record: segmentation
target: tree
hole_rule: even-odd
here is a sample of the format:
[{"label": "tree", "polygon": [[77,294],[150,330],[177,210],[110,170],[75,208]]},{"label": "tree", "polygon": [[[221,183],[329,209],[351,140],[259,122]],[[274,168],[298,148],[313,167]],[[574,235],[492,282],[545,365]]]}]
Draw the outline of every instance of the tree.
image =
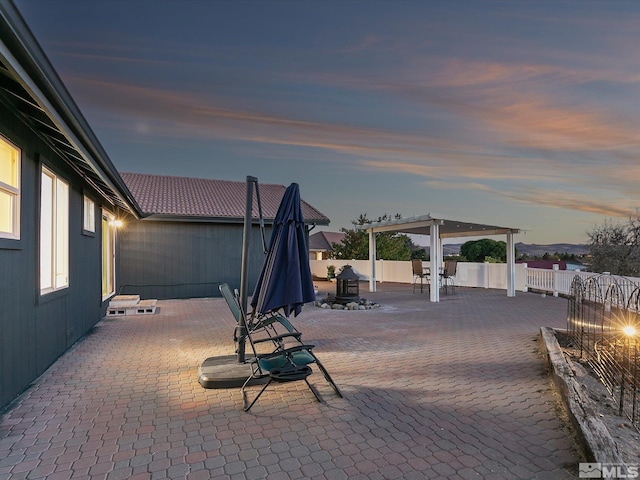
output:
[{"label": "tree", "polygon": [[635,213],[630,214],[627,223],[614,224],[611,220],[605,220],[603,224],[595,227],[587,233],[588,239],[587,247],[592,258],[591,270],[595,272],[608,272],[619,275],[636,276],[640,275],[640,211],[636,209]]},{"label": "tree", "polygon": [[[337,259],[352,259],[361,260],[369,258],[369,234],[363,230],[357,230],[355,226],[360,226],[373,223],[366,214],[360,214],[356,220],[351,222],[354,225],[353,229],[342,228],[341,230],[345,235],[341,244],[333,243],[333,257]],[[407,235],[394,232],[381,232],[376,234],[376,242],[377,258],[388,260],[410,260],[414,251],[420,252]],[[386,214],[376,220],[376,222],[390,220],[390,216]],[[402,217],[397,213],[394,218],[398,219]]]},{"label": "tree", "polygon": [[429,257],[426,252],[425,248],[421,248],[415,247],[414,248],[411,253],[411,259],[419,259],[424,261],[429,260]]},{"label": "tree", "polygon": [[465,257],[470,262],[482,262],[492,260],[490,261],[506,262],[506,242],[502,241],[497,241],[486,238],[479,240],[466,242],[461,246],[460,251],[461,255]]},{"label": "tree", "polygon": [[[345,235],[341,243],[332,243],[333,257],[337,259],[355,259],[357,260],[368,259],[369,255],[368,248],[368,235],[365,231],[353,229],[348,229],[342,228],[341,230]],[[357,220],[350,222],[355,226],[363,225],[371,222],[365,214],[360,214]]]}]

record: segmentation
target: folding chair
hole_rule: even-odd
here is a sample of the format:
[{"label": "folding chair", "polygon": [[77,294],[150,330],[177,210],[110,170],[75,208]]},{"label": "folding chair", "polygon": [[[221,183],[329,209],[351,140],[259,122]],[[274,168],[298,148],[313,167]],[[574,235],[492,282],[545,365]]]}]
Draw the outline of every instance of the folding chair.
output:
[{"label": "folding chair", "polygon": [[[304,380],[308,387],[314,395],[318,402],[322,401],[315,389],[306,378],[312,374],[312,369],[307,365],[300,366],[293,363],[291,356],[289,351],[279,351],[271,354],[256,354],[255,358],[252,362],[252,372],[243,385],[241,389],[243,400],[243,408],[245,412],[249,411],[269,385],[273,382],[280,383],[285,383]],[[268,380],[250,403],[247,396],[246,388],[252,380],[268,377]],[[252,339],[249,333],[248,338]]]},{"label": "folding chair", "polygon": [[[255,319],[253,315],[246,319],[247,331],[247,336],[254,354],[252,365],[252,372],[241,388],[244,410],[248,411],[272,382],[281,383],[304,380],[318,401],[321,401],[319,395],[306,378],[312,373],[312,369],[307,365],[311,363],[316,363],[326,379],[341,398],[342,395],[324,367],[312,352],[314,345],[302,344],[301,337],[301,332],[297,331],[286,318],[279,315],[271,315]],[[221,284],[219,288],[229,307],[238,322],[243,314],[237,296],[232,293],[227,284]],[[264,378],[268,377],[267,381],[253,400],[248,404],[246,389],[252,380]],[[270,345],[267,352],[258,353],[258,346],[263,345]],[[295,339],[296,345],[292,347],[285,345],[285,339]],[[275,326],[276,322],[287,332],[279,333]],[[234,335],[234,342],[238,340]]]},{"label": "folding chair", "polygon": [[[238,324],[240,324],[241,315],[243,315],[238,298],[237,290],[234,294],[226,283],[224,283],[219,285],[219,289],[222,295],[225,300]],[[253,343],[261,343],[265,341],[277,341],[282,342],[287,337],[294,337],[300,342],[301,333],[294,330],[287,334],[282,334],[277,338],[272,338],[272,335],[265,339],[258,339]],[[255,326],[253,322],[254,316],[252,315],[245,319],[248,332],[251,332],[255,330],[260,330],[270,323],[268,320]],[[234,342],[238,342],[237,334],[238,333],[234,332]],[[277,346],[283,346],[280,342]],[[267,353],[274,353],[272,351]]]},{"label": "folding chair", "polygon": [[[274,346],[274,353],[281,351],[288,352],[293,363],[297,365],[308,365],[314,363],[316,364],[326,380],[335,392],[339,398],[344,397],[324,366],[312,350],[314,346],[306,344],[302,341],[302,333],[295,328],[287,318],[275,312],[265,316],[261,316],[252,323],[252,333],[255,334],[263,330],[267,337],[252,340],[256,344],[271,341]],[[290,346],[289,340],[293,341],[294,345]]]}]

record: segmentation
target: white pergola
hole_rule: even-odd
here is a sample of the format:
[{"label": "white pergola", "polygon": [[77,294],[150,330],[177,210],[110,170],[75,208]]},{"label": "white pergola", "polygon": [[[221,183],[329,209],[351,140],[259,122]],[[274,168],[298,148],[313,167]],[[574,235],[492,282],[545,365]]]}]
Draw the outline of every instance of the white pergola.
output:
[{"label": "white pergola", "polygon": [[[435,215],[430,213],[426,215],[409,218],[403,218],[367,224],[355,227],[369,233],[369,256],[371,263],[370,292],[376,291],[375,263],[376,259],[376,233],[392,231],[401,233],[429,235],[430,239],[430,272],[438,272],[443,264],[442,240],[448,238],[506,235],[507,251],[507,296],[511,297],[515,296],[515,255],[514,234],[519,233],[521,229],[447,219],[443,216]],[[430,288],[430,301],[439,303],[439,288]],[[437,282],[437,273],[433,275]]]}]

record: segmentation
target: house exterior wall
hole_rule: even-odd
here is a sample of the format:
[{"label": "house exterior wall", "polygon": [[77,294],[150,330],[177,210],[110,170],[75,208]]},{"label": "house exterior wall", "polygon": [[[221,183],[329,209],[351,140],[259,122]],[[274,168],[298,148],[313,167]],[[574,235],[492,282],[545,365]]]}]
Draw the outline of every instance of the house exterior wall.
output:
[{"label": "house exterior wall", "polygon": [[[20,240],[0,239],[0,408],[8,404],[75,342],[86,333],[103,317],[106,307],[101,298],[101,238],[99,221],[94,237],[82,234],[83,193],[90,195],[96,203],[96,217],[99,217],[100,200],[83,180],[63,164],[61,160],[10,111],[0,104],[0,134],[21,149]],[[69,182],[69,287],[41,297],[39,286],[39,223],[41,167],[42,163]]]},{"label": "house exterior wall", "polygon": [[[227,283],[233,288],[240,288],[243,236],[243,225],[200,222],[139,220],[130,219],[118,232],[118,247],[116,280],[121,294],[138,294],[144,299],[193,298],[219,296],[218,283]],[[265,257],[260,238],[259,229],[255,227],[252,233],[248,273],[248,293],[252,293]],[[267,228],[266,236],[268,241],[271,230]]]}]

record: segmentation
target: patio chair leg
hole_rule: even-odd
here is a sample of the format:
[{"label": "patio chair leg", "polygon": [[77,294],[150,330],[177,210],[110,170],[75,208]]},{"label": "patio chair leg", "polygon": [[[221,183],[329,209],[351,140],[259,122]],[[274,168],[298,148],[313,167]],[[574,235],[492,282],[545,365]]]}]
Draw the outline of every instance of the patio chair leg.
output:
[{"label": "patio chair leg", "polygon": [[249,377],[241,389],[243,398],[243,408],[245,412],[248,412],[251,408],[256,402],[269,385],[271,382],[271,378],[269,378],[268,382],[262,387],[260,391],[253,400],[247,407],[248,400],[246,395],[245,388],[248,383],[253,377]]},{"label": "patio chair leg", "polygon": [[334,382],[327,370],[324,367],[320,361],[314,356],[315,360],[316,358],[316,363],[318,367],[322,373],[325,379],[331,386],[339,398],[343,398],[343,396],[336,384]]},{"label": "patio chair leg", "polygon": [[322,403],[322,401],[318,393],[315,389],[309,382],[307,378],[304,379],[309,389],[311,390],[318,402]]},{"label": "patio chair leg", "polygon": [[444,282],[445,294],[448,294],[448,289],[450,286],[451,290],[451,294],[455,294],[455,285],[452,278],[449,277],[444,279]]}]

